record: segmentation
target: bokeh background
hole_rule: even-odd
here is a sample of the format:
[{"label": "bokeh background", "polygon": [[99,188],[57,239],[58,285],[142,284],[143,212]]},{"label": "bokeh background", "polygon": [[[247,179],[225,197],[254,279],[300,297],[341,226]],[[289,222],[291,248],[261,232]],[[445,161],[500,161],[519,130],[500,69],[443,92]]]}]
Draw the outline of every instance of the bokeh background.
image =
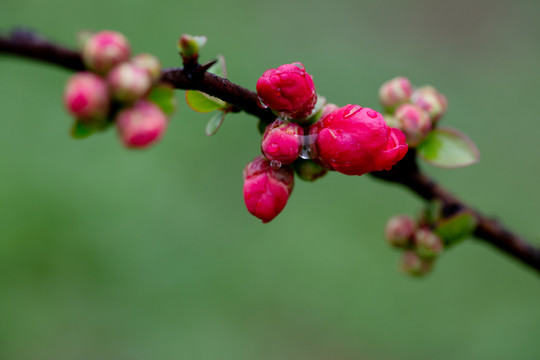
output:
[{"label": "bokeh background", "polygon": [[[334,172],[312,184],[298,181],[285,211],[265,226],[245,210],[242,197],[242,167],[259,153],[260,140],[255,119],[244,114],[230,115],[217,136],[206,138],[203,130],[209,116],[192,112],[183,102],[184,92],[177,92],[180,106],[162,143],[146,151],[125,151],[113,130],[78,142],[67,136],[71,120],[62,107],[62,93],[69,71],[22,59],[0,56],[0,360],[53,359],[374,359],[540,359],[540,279],[536,274],[491,247],[472,239],[447,252],[427,279],[410,279],[397,270],[399,254],[385,245],[382,234],[387,217],[400,213],[416,214],[424,204],[404,189],[381,183],[369,177],[348,177]],[[499,218],[533,242],[539,243],[540,118],[537,110],[540,80],[539,1],[430,1],[335,1],[241,0],[226,1],[4,0],[0,2],[0,30],[23,24],[67,45],[73,45],[79,29],[115,29],[129,37],[135,52],[152,52],[167,66],[180,66],[175,43],[182,33],[205,34],[209,40],[202,53],[202,61],[225,55],[231,81],[252,89],[264,69],[300,60],[314,77],[318,92],[341,105],[354,103],[378,109],[377,90],[382,82],[398,75],[408,76],[415,85],[433,84],[449,98],[450,110],[442,122],[467,132],[481,150],[481,162],[466,169],[440,170],[425,166],[426,171],[476,207]]]}]

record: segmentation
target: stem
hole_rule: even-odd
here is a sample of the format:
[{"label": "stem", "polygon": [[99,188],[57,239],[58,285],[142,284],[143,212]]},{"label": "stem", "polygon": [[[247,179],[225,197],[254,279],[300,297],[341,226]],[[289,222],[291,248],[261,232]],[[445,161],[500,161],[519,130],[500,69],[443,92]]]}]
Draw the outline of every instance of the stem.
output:
[{"label": "stem", "polygon": [[[416,161],[416,153],[415,149],[410,149],[405,158],[388,171],[374,172],[370,174],[376,178],[402,185],[427,201],[440,200],[445,207],[470,211],[476,217],[478,224],[474,231],[475,237],[493,246],[540,273],[540,250],[506,228],[496,220],[488,218],[463,202],[423,173],[419,168]],[[161,80],[179,89],[189,89],[198,90],[221,99],[239,109],[257,117],[266,123],[273,120],[276,116],[268,109],[263,109],[258,106],[256,93],[233,83],[228,80],[207,72],[194,76],[180,68],[163,69]],[[85,69],[81,56],[78,52],[52,43],[33,33],[21,31],[17,31],[8,36],[0,36],[0,54],[5,54],[25,57],[50,63],[70,70],[81,71]]]}]

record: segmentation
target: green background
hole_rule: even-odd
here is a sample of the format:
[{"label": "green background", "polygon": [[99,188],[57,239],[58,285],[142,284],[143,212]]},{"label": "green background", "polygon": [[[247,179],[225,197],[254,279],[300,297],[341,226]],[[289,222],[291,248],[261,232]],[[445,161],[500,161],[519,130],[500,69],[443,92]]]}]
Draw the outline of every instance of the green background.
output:
[{"label": "green background", "polygon": [[[204,125],[211,115],[192,112],[183,101],[184,92],[176,93],[181,105],[161,143],[146,151],[125,151],[113,130],[78,142],[67,136],[71,120],[62,107],[62,92],[69,73],[57,67],[1,56],[0,71],[0,359],[258,359],[540,359],[540,283],[538,275],[488,245],[471,240],[447,252],[427,279],[410,279],[397,270],[399,255],[385,244],[382,235],[386,220],[397,213],[417,214],[423,203],[405,190],[364,176],[359,178],[333,173],[312,184],[298,181],[286,208],[273,222],[264,225],[246,211],[242,196],[242,168],[259,153],[260,141],[255,119],[244,114],[229,115],[217,136],[205,138]],[[539,1],[331,1],[327,2],[274,0],[194,1],[120,1],[0,0],[0,30],[26,25],[61,43],[73,46],[79,29],[114,29],[126,34],[135,52],[152,52],[167,66],[180,66],[175,43],[182,33],[205,34],[209,39],[201,60],[209,60],[221,53],[227,58],[229,79],[251,89],[265,69],[300,60],[313,76],[318,92],[339,105],[354,103],[378,109],[377,92],[381,83],[397,75],[408,76],[415,85],[433,84],[449,98],[450,109],[442,123],[464,130],[477,144],[483,157],[477,165],[457,170],[440,170],[425,166],[426,171],[479,209],[500,219],[536,244],[540,242],[539,222],[540,128],[538,101],[540,78]]]}]

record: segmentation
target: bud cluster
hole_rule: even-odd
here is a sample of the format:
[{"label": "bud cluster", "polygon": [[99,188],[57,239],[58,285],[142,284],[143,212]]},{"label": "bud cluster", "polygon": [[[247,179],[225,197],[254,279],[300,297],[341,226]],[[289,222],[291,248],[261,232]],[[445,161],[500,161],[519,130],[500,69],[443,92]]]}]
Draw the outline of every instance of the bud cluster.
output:
[{"label": "bud cluster", "polygon": [[84,125],[88,128],[103,129],[115,121],[121,141],[126,147],[135,148],[144,148],[158,141],[162,136],[168,124],[167,115],[156,105],[148,99],[148,95],[159,80],[161,73],[161,64],[155,56],[148,54],[141,54],[131,57],[131,48],[126,38],[120,33],[111,31],[102,31],[97,33],[81,36],[82,57],[87,70],[75,74],[68,80],[64,94],[64,102],[68,111],[75,119],[76,123]]},{"label": "bud cluster", "polygon": [[[245,168],[244,175],[244,197],[249,211],[264,222],[270,221],[282,210],[293,187],[293,171],[303,180],[312,181],[326,174],[329,169],[348,175],[361,175],[374,171],[388,170],[405,156],[408,148],[404,134],[398,129],[389,127],[379,112],[356,105],[338,106],[334,104],[326,104],[325,99],[317,95],[312,76],[307,73],[302,63],[296,62],[265,71],[257,83],[257,92],[261,107],[269,107],[279,118],[265,127],[263,133],[261,147],[262,157],[258,157]],[[259,168],[258,177],[249,176],[251,168]],[[276,176],[281,171],[288,176]]]},{"label": "bud cluster", "polygon": [[397,77],[388,81],[382,85],[379,91],[379,99],[386,112],[384,116],[385,120],[390,124],[400,129],[406,136],[407,144],[411,147],[417,147],[436,126],[441,117],[447,112],[447,101],[445,96],[440,93],[432,86],[425,86],[417,88],[413,88],[409,80],[404,77]]},{"label": "bud cluster", "polygon": [[385,236],[387,241],[390,245],[403,251],[400,267],[402,271],[408,274],[416,276],[424,275],[430,272],[433,266],[434,262],[441,254],[444,250],[444,244],[443,239],[421,221],[416,221],[408,215],[397,215],[388,220],[385,230]]}]

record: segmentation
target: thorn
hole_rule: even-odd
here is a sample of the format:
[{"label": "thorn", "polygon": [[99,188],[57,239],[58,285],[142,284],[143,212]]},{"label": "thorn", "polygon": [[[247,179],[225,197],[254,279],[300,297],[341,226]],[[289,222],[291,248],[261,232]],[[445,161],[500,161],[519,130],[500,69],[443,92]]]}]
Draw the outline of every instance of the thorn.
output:
[{"label": "thorn", "polygon": [[201,74],[201,75],[205,72],[212,66],[217,62],[217,59],[206,63],[198,67],[195,71],[197,74]]}]

